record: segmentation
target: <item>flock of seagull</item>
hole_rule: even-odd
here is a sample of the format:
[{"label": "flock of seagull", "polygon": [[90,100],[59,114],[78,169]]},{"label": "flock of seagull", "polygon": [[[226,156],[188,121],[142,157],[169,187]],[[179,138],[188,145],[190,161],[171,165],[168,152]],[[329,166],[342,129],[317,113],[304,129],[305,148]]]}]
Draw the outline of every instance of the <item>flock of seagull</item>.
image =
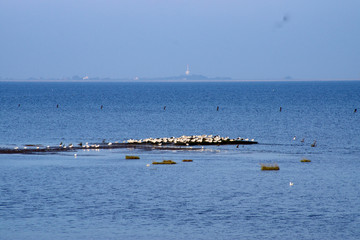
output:
[{"label": "flock of seagull", "polygon": [[[222,137],[218,135],[196,135],[188,136],[184,135],[180,137],[149,138],[141,139],[134,139],[124,140],[122,143],[117,141],[113,142],[105,142],[105,138],[102,144],[90,144],[87,142],[83,144],[81,141],[78,145],[80,147],[76,147],[71,143],[68,145],[66,145],[61,142],[58,147],[64,149],[72,149],[73,147],[76,149],[80,148],[85,149],[89,149],[110,148],[115,145],[116,146],[120,144],[127,144],[131,145],[145,144],[158,145],[158,146],[170,144],[173,145],[183,145],[187,146],[192,145],[213,145],[236,144],[254,144],[259,143],[252,139],[247,138],[245,139],[240,137],[232,139],[229,137]],[[312,147],[316,147],[317,143],[315,139],[311,146]],[[55,147],[46,146],[46,149],[54,148]],[[19,150],[19,147],[14,147],[14,150]],[[38,150],[39,150],[39,146],[33,146]],[[296,135],[293,138],[294,142],[296,139]],[[304,138],[300,141],[304,143]],[[27,149],[26,145],[23,149]]]},{"label": "flock of seagull", "polygon": [[212,144],[216,145],[217,144],[231,144],[231,143],[235,144],[239,142],[256,143],[254,139],[250,139],[246,138],[246,139],[239,137],[235,139],[232,139],[228,137],[221,137],[218,135],[215,136],[211,135],[200,135],[186,136],[184,135],[180,137],[160,138],[150,138],[135,140],[137,139],[130,139],[126,141],[126,143],[131,144],[140,144],[144,143],[149,144],[156,144],[160,145],[164,144],[185,145],[198,145],[205,144],[207,145]]},{"label": "flock of seagull", "polygon": [[[149,138],[141,139],[131,139],[125,140],[121,142],[117,141],[113,142],[108,142],[104,139],[102,143],[98,144],[89,144],[88,142],[84,143],[80,142],[77,147],[71,143],[66,145],[61,142],[58,147],[54,147],[46,146],[45,150],[51,150],[61,149],[65,150],[78,149],[93,149],[110,148],[129,145],[139,145],[143,144],[158,145],[158,146],[165,145],[182,145],[186,146],[193,145],[219,145],[232,144],[237,145],[237,147],[241,144],[255,144],[259,143],[252,139],[246,138],[246,139],[239,137],[238,138],[222,137],[218,135],[196,135],[188,136],[184,135],[180,137]],[[32,145],[27,145],[23,147],[23,150],[41,150],[40,146]],[[312,147],[317,147],[317,141],[315,139],[311,146]],[[20,150],[22,149],[16,146],[13,150]],[[295,135],[292,140],[294,141],[298,138]],[[300,140],[304,143],[304,138]]]},{"label": "flock of seagull", "polygon": [[[317,142],[315,139],[314,141],[311,145],[311,147],[316,147],[317,146]],[[303,144],[305,142],[305,138],[302,138],[301,141]],[[293,139],[294,142],[296,140],[296,136],[294,136]]]}]

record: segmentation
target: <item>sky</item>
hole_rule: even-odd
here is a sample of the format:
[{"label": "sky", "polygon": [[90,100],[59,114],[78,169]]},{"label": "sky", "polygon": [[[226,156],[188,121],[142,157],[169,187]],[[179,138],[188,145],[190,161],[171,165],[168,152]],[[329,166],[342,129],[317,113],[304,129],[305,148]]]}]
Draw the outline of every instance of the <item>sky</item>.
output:
[{"label": "sky", "polygon": [[188,63],[191,73],[205,75],[209,77],[231,77],[235,79],[282,79],[289,77],[296,79],[360,79],[360,0],[170,0],[0,0],[0,77],[23,79],[30,77],[55,78],[71,77],[75,75],[82,76],[120,78],[177,76],[185,73]]}]

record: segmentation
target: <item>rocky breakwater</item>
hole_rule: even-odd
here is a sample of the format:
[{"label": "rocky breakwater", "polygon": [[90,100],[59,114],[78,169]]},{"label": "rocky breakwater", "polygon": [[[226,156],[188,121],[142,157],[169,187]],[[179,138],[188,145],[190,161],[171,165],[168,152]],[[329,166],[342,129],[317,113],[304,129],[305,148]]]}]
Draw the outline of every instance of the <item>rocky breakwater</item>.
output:
[{"label": "rocky breakwater", "polygon": [[115,149],[118,148],[128,148],[148,150],[158,149],[159,150],[195,150],[198,148],[188,147],[186,146],[203,145],[236,145],[255,144],[259,143],[252,139],[248,139],[240,138],[232,139],[228,137],[224,137],[208,135],[202,135],[184,136],[186,135],[180,137],[150,138],[135,140],[137,139],[131,139],[120,142],[106,142],[90,144],[88,143],[80,143],[75,145],[71,144],[66,145],[61,142],[58,146],[53,146],[33,145],[17,146],[13,148],[0,148],[0,154],[42,154],[40,153],[48,154],[62,152],[85,150]]}]

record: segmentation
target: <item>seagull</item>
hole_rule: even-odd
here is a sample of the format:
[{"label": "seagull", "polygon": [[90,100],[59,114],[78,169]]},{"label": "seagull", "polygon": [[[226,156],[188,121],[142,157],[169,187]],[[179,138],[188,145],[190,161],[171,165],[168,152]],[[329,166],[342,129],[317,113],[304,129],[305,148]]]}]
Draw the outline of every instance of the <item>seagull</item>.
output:
[{"label": "seagull", "polygon": [[296,140],[296,136],[294,136],[293,138],[294,142]]},{"label": "seagull", "polygon": [[289,185],[292,186],[295,184],[292,182],[290,182]]}]

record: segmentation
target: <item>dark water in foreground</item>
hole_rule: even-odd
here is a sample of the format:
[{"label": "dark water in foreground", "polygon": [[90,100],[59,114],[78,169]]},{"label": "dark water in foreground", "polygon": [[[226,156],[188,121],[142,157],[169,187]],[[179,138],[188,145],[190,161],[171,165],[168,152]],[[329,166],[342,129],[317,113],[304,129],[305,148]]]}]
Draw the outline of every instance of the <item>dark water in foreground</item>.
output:
[{"label": "dark water in foreground", "polygon": [[[360,82],[323,82],[319,83],[167,83],[72,84],[66,83],[42,84],[0,83],[0,146],[12,147],[30,144],[52,145],[66,143],[110,141],[122,141],[129,138],[162,137],[201,134],[209,134],[234,137],[255,138],[260,144],[252,146],[213,146],[191,151],[135,151],[128,149],[89,151],[78,151],[76,159],[73,152],[51,155],[0,155],[0,239],[358,239],[360,222],[360,178],[358,172],[360,165],[360,112],[354,113],[355,108],[360,109]],[[275,163],[279,164],[280,172],[262,172],[258,163]],[[151,165],[151,161],[171,159],[179,164],[168,166]],[[125,160],[124,156],[129,154],[138,155],[141,160]],[[299,163],[303,157],[311,159],[312,163]],[[182,163],[181,159],[194,159],[193,163]],[[314,148],[310,146],[316,138],[318,145]]]}]

